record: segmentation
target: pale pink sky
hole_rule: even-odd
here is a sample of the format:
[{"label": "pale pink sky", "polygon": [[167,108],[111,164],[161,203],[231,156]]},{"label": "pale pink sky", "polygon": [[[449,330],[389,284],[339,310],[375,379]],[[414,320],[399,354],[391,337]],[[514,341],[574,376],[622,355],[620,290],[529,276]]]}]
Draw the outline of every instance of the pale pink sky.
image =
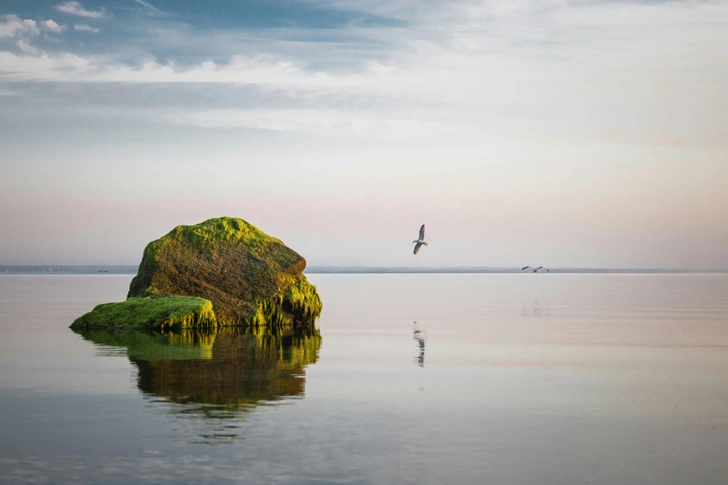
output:
[{"label": "pale pink sky", "polygon": [[[327,30],[325,42],[303,27],[203,31],[157,14],[141,20],[115,14],[88,26],[101,32],[68,28],[71,23],[54,10],[42,15],[0,10],[0,264],[138,264],[145,244],[178,226],[224,215],[240,217],[281,239],[316,265],[406,266],[491,266],[728,268],[728,3],[716,2],[611,3],[460,1],[407,13],[407,2],[373,2],[365,6],[343,0],[323,4],[407,20],[398,26],[343,26]],[[132,45],[108,34],[114,25],[146,33],[147,43]],[[411,242],[424,222],[430,245],[413,257]],[[96,34],[95,52],[70,36]],[[192,42],[196,58],[181,57]]]}]

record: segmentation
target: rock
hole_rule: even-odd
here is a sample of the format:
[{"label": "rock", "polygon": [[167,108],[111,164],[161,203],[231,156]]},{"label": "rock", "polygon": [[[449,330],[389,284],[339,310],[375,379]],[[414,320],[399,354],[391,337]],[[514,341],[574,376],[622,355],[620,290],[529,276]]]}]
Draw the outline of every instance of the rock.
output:
[{"label": "rock", "polygon": [[217,326],[216,319],[211,301],[197,297],[164,295],[156,295],[147,297],[134,297],[122,302],[99,304],[92,311],[76,319],[70,327],[74,329],[112,328],[135,328],[161,331],[173,328],[213,328]]},{"label": "rock", "polygon": [[196,225],[178,226],[165,236],[147,245],[137,275],[131,282],[128,298],[162,295],[175,295],[199,297],[211,301],[218,326],[236,325],[311,326],[321,312],[322,304],[314,285],[309,283],[303,273],[306,263],[304,258],[281,242],[241,219],[223,217],[208,220]]}]

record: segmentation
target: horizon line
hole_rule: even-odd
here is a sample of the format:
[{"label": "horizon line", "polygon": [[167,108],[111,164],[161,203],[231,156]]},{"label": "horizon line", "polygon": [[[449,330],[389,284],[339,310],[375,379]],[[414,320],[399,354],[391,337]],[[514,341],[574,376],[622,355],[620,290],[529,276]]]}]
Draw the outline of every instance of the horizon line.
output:
[{"label": "horizon line", "polygon": [[[390,266],[332,265],[317,265],[305,268],[304,273],[315,274],[362,274],[453,273],[529,273],[519,267],[507,266],[436,266],[426,267]],[[20,264],[6,265],[0,264],[0,273],[61,274],[105,273],[120,274],[136,274],[140,265],[110,265],[88,264],[81,265],[31,264],[24,265]],[[728,273],[728,268],[650,268],[646,267],[638,268],[629,267],[613,268],[587,267],[549,267],[550,273]]]}]

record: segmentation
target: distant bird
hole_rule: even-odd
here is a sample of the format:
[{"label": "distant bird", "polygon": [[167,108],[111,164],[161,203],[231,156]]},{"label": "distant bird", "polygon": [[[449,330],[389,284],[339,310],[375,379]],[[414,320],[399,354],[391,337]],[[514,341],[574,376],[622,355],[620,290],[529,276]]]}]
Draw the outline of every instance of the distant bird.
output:
[{"label": "distant bird", "polygon": [[547,272],[551,272],[546,268],[545,268],[542,266],[540,266],[536,268],[532,268],[530,266],[526,266],[521,269],[522,271],[528,268],[531,268],[533,272],[536,273],[541,270],[543,269],[547,271]]},{"label": "distant bird", "polygon": [[428,245],[428,244],[425,240],[424,242],[425,232],[425,225],[423,224],[420,229],[419,232],[419,237],[418,239],[413,241],[413,243],[417,243],[416,244],[414,248],[414,254],[416,255],[422,245]]}]

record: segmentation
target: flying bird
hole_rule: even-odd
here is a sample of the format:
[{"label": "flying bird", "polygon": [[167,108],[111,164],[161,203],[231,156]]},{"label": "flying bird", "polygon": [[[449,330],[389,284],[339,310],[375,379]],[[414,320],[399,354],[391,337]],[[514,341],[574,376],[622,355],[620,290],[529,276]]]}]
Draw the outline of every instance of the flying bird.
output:
[{"label": "flying bird", "polygon": [[551,272],[546,268],[545,268],[542,266],[540,266],[536,268],[532,268],[530,266],[526,266],[521,269],[522,271],[528,268],[531,268],[533,272],[536,273],[538,273],[541,269],[548,271],[546,272]]},{"label": "flying bird", "polygon": [[419,238],[416,240],[412,242],[416,244],[414,248],[414,254],[416,255],[422,245],[428,245],[428,244],[425,240],[424,242],[425,232],[425,225],[423,224],[420,229],[419,232]]}]

